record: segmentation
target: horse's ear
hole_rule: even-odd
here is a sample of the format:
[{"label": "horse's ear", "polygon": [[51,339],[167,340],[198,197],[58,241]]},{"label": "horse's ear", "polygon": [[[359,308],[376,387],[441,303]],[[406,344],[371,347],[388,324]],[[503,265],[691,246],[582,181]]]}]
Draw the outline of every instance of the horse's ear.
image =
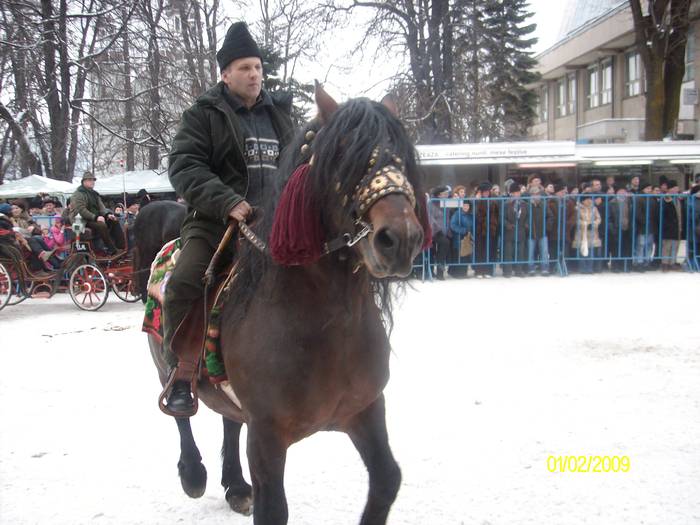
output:
[{"label": "horse's ear", "polygon": [[399,119],[399,112],[398,107],[395,100],[392,95],[388,94],[382,98],[380,103],[386,107],[390,112],[393,115]]},{"label": "horse's ear", "polygon": [[338,107],[338,103],[325,91],[320,83],[315,79],[315,98],[318,110],[318,116],[322,125],[325,125],[329,120]]}]

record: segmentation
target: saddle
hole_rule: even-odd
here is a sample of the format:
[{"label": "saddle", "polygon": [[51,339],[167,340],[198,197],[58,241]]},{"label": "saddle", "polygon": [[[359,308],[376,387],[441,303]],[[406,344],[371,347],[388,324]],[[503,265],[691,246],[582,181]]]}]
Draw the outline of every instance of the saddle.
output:
[{"label": "saddle", "polygon": [[[214,269],[218,263],[217,251],[205,277],[208,281],[206,295],[195,302],[186,316],[174,332],[170,348],[178,358],[178,365],[170,375],[159,397],[159,408],[168,415],[176,415],[169,411],[165,402],[174,382],[182,380],[189,382],[192,386],[193,410],[190,415],[194,415],[198,408],[197,384],[200,379],[207,377],[211,383],[222,384],[222,390],[227,384],[227,378],[221,357],[219,340],[220,328],[220,306],[226,287],[236,277],[237,265],[231,262],[221,271],[215,274]],[[175,266],[181,241],[177,239],[165,245],[156,257],[152,265],[148,288],[148,297],[142,330],[153,335],[162,342],[163,338],[161,316],[164,293],[170,273]]]}]

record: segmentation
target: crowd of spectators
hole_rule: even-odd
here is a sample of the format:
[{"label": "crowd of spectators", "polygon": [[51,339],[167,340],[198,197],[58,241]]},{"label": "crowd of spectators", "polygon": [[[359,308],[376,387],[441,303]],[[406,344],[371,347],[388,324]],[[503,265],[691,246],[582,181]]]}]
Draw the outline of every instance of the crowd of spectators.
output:
[{"label": "crowd of spectators", "polygon": [[[61,267],[62,261],[70,254],[72,242],[77,238],[72,226],[77,212],[69,198],[65,204],[56,197],[46,194],[39,194],[31,198],[19,198],[6,201],[0,200],[0,253],[6,257],[20,255],[33,272],[53,271]],[[93,249],[98,253],[112,255],[117,247],[130,249],[133,245],[132,226],[141,206],[150,203],[154,198],[145,190],[141,190],[138,194],[119,199],[105,199],[102,219],[113,218],[116,227],[108,239],[117,243],[110,245],[96,234],[92,240]],[[2,249],[3,247],[15,248],[13,250]]]},{"label": "crowd of spectators", "polygon": [[[433,239],[430,260],[432,275],[441,280],[448,274],[455,278],[467,278],[470,268],[476,278],[493,278],[499,266],[503,277],[541,275],[548,275],[557,270],[586,273],[660,270],[665,271],[682,270],[689,260],[698,260],[695,250],[700,249],[700,176],[688,191],[681,192],[677,182],[662,177],[657,186],[636,176],[628,179],[608,177],[604,180],[593,178],[571,188],[558,181],[544,181],[540,175],[534,175],[523,181],[510,179],[506,182],[502,195],[500,186],[487,182],[480,183],[469,192],[465,186],[437,186],[427,196]],[[678,259],[680,246],[686,241],[684,265]]]}]

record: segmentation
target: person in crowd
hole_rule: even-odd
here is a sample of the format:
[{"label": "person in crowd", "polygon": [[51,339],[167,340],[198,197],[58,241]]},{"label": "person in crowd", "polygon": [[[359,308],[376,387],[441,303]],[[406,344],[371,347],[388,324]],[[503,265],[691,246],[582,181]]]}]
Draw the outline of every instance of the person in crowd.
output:
[{"label": "person in crowd", "polygon": [[477,278],[492,277],[494,273],[497,248],[497,236],[499,220],[499,207],[496,201],[489,200],[492,184],[487,181],[479,184],[476,199],[474,205],[475,237],[474,241],[475,263],[474,272]]},{"label": "person in crowd", "polygon": [[138,191],[137,196],[139,207],[142,208],[149,204],[155,199],[149,194],[147,190],[142,188]]},{"label": "person in crowd", "polygon": [[514,275],[520,277],[525,277],[526,248],[528,243],[527,228],[529,207],[527,202],[522,199],[522,189],[520,183],[512,182],[509,191],[510,199],[504,203],[504,240],[503,245],[504,253],[502,269],[504,277],[508,278]]},{"label": "person in crowd", "polygon": [[[455,259],[456,265],[450,265],[448,272],[453,277],[458,279],[467,277],[468,269],[468,263],[472,260],[473,252],[470,253],[468,240],[466,251],[461,248],[465,237],[473,239],[473,218],[471,211],[471,203],[466,199],[461,201],[461,206],[455,210],[450,220],[450,228],[452,235],[452,248]],[[472,239],[471,250],[473,250],[473,241]]]},{"label": "person in crowd", "polygon": [[32,218],[25,210],[25,205],[20,201],[15,201],[11,206],[11,215],[10,217],[14,227],[18,229],[14,230],[18,232],[26,239],[31,235],[31,226],[33,222]]},{"label": "person in crowd", "polygon": [[41,211],[41,215],[52,217],[57,214],[56,209],[57,201],[50,197],[43,200],[43,206]]},{"label": "person in crowd", "polygon": [[121,219],[121,218],[124,214],[124,205],[121,203],[116,203],[113,209],[113,213],[117,218]]},{"label": "person in crowd", "polygon": [[550,273],[556,269],[556,263],[562,264],[566,253],[566,245],[569,238],[566,234],[567,227],[569,227],[572,220],[575,222],[575,216],[566,217],[570,205],[572,211],[575,207],[575,203],[571,200],[567,198],[567,187],[559,181],[553,185],[554,192],[551,198],[547,199],[548,211],[548,216],[551,216],[551,227],[548,233],[550,264]]},{"label": "person in crowd", "polygon": [[497,184],[493,184],[495,185],[492,185],[490,192],[491,197],[500,197],[501,193],[500,186]]},{"label": "person in crowd", "polygon": [[617,186],[614,176],[608,176],[605,178],[605,182],[603,188],[603,192],[607,194],[611,194],[611,190],[613,195],[616,191]]},{"label": "person in crowd", "polygon": [[[590,180],[590,192],[594,194],[594,198],[593,202],[599,213],[601,220],[600,224],[604,226],[608,224],[608,220],[607,216],[609,203],[609,198],[603,189],[600,179],[594,178]],[[607,259],[609,256],[609,244],[604,232],[599,230],[598,234],[601,240],[602,245],[593,264],[595,273],[600,272],[603,268],[607,268]]]},{"label": "person in crowd", "polygon": [[48,227],[43,228],[34,222],[30,229],[31,234],[27,241],[31,253],[35,255],[37,259],[41,261],[44,270],[52,271],[60,267],[61,261],[56,257],[54,248],[52,248],[53,242],[48,234]]},{"label": "person in crowd", "polygon": [[641,193],[640,192],[640,177],[635,175],[631,177],[630,182],[627,188],[628,193],[633,194]]},{"label": "person in crowd", "polygon": [[550,182],[544,186],[544,195],[547,197],[552,197],[555,193],[555,187],[554,183]]},{"label": "person in crowd", "polygon": [[696,266],[700,266],[700,183],[696,183],[689,192],[688,211],[690,218],[689,230],[687,235],[688,243],[688,259],[694,261]]},{"label": "person in crowd", "polygon": [[660,203],[660,209],[662,229],[661,236],[662,240],[661,257],[661,265],[662,271],[666,272],[679,267],[676,263],[681,237],[683,222],[681,204],[678,197],[679,189],[678,185],[676,181],[666,181],[667,191]]},{"label": "person in crowd", "polygon": [[55,245],[56,250],[56,254],[59,258],[63,258],[70,250],[70,244],[73,240],[72,231],[68,228],[66,226],[62,218],[57,216],[54,219],[49,231]]},{"label": "person in crowd", "polygon": [[596,256],[597,251],[601,244],[598,232],[598,227],[601,221],[599,213],[593,202],[593,196],[589,193],[583,193],[577,211],[576,232],[573,242],[573,246],[580,260],[580,269],[581,273],[593,273],[593,261]]},{"label": "person in crowd", "polygon": [[41,197],[36,197],[28,200],[28,212],[31,217],[35,216],[39,216],[43,214],[43,205]]},{"label": "person in crowd", "polygon": [[541,186],[542,184],[542,179],[541,175],[537,174],[533,174],[528,177],[526,192],[527,193],[529,193],[531,187],[536,186]]},{"label": "person in crowd", "polygon": [[74,220],[79,213],[86,222],[86,226],[90,228],[103,243],[96,243],[98,249],[102,249],[107,255],[113,255],[120,249],[124,248],[124,240],[118,219],[106,208],[99,194],[94,189],[96,178],[90,171],[85,171],[82,177],[81,184],[73,194],[71,198],[72,213],[71,220]]},{"label": "person in crowd", "polygon": [[661,175],[659,179],[659,193],[664,194],[668,193],[669,186],[669,182],[670,182],[666,176],[662,175]]},{"label": "person in crowd", "polygon": [[456,185],[452,191],[452,197],[456,199],[463,199],[466,197],[467,191],[465,186],[461,185]]},{"label": "person in crowd", "polygon": [[652,195],[652,186],[651,182],[645,182],[640,184],[640,192],[634,201],[633,210],[636,238],[636,250],[634,264],[635,268],[639,271],[645,271],[650,269],[654,251],[654,242],[658,232],[658,210],[656,204],[656,200]]},{"label": "person in crowd", "polygon": [[429,209],[429,220],[433,235],[433,243],[432,247],[433,259],[436,264],[435,276],[439,280],[444,280],[444,274],[447,268],[447,263],[450,250],[450,246],[448,220],[446,209],[443,205],[443,200],[450,196],[450,190],[449,186],[440,186],[435,188],[431,192],[432,196]]},{"label": "person in crowd", "polygon": [[610,251],[612,256],[611,268],[613,272],[618,273],[623,271],[625,267],[625,262],[632,257],[632,218],[630,197],[625,186],[620,185],[614,198],[610,201],[609,208],[609,222],[608,226]]},{"label": "person in crowd", "polygon": [[544,192],[542,186],[531,186],[528,193],[529,198],[528,221],[526,225],[527,232],[528,260],[528,275],[534,275],[538,265],[541,274],[546,276],[549,275],[549,255],[548,234],[552,229],[554,217],[549,213],[548,207],[543,196]]}]

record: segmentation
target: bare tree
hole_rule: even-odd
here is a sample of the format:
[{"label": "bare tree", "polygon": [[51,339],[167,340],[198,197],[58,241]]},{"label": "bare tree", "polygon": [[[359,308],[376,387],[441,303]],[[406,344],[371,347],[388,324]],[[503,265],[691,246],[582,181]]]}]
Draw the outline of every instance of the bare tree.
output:
[{"label": "bare tree", "polygon": [[645,140],[660,140],[666,136],[675,134],[680,104],[680,95],[681,85],[685,70],[685,52],[689,22],[690,0],[649,0],[644,12],[640,0],[629,0],[633,16],[637,47],[644,65],[647,83],[645,127]]}]

